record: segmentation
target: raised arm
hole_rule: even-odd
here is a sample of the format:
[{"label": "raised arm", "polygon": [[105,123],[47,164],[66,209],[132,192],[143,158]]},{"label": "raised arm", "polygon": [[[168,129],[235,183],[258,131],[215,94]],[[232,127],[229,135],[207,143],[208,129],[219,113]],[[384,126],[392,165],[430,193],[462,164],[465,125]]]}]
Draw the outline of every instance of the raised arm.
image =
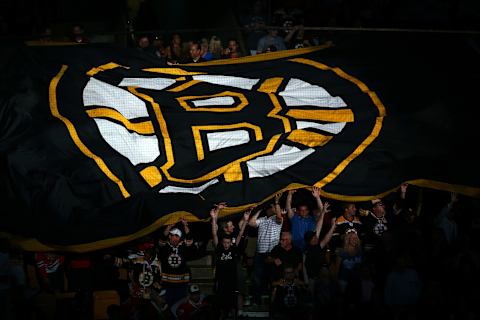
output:
[{"label": "raised arm", "polygon": [[321,232],[323,226],[323,222],[325,214],[330,211],[328,202],[324,202],[326,203],[323,205],[321,210],[318,216],[315,232],[318,239]]},{"label": "raised arm", "polygon": [[261,210],[262,209],[260,209],[256,211],[253,216],[252,216],[248,222],[249,226],[253,227],[257,227],[257,221],[259,214],[260,216]]},{"label": "raised arm", "polygon": [[290,219],[293,217],[294,213],[291,206],[292,204],[292,200],[293,194],[297,191],[295,190],[289,190],[287,194],[286,205],[287,214],[289,219]]},{"label": "raised arm", "polygon": [[210,215],[212,219],[211,224],[212,222],[212,238],[214,246],[217,246],[219,241],[217,231],[218,233],[218,226],[217,222],[218,218],[218,215],[221,210],[226,207],[226,203],[223,202],[216,205],[211,209],[210,214]]},{"label": "raised arm", "polygon": [[245,228],[248,223],[251,213],[254,208],[255,207],[252,207],[245,211],[242,219],[240,225],[240,229],[236,239],[236,241],[237,247],[240,242],[244,233]]},{"label": "raised arm", "polygon": [[163,234],[166,237],[168,237],[170,231],[175,224],[171,224],[167,226],[164,231]]},{"label": "raised arm", "polygon": [[[323,212],[323,203],[320,196],[320,188],[316,187],[312,187],[312,194],[315,199],[316,199],[317,206],[320,214]],[[317,218],[318,220],[318,217]]]},{"label": "raised arm", "polygon": [[319,244],[322,249],[329,243],[332,237],[336,227],[336,219],[334,216],[331,221],[331,226],[328,232],[325,236],[320,242]]},{"label": "raised arm", "polygon": [[282,210],[279,203],[280,199],[282,195],[282,193],[277,193],[275,196],[275,208],[276,220],[277,224],[282,224],[283,221]]}]

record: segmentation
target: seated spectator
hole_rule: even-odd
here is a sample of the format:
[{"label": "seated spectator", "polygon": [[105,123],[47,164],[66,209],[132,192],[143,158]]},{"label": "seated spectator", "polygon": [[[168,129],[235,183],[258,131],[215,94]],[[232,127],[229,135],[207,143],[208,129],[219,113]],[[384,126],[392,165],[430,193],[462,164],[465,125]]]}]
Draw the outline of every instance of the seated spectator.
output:
[{"label": "seated spectator", "polygon": [[87,43],[90,41],[89,40],[85,34],[85,31],[83,26],[79,24],[72,26],[71,36],[70,34],[70,40],[76,43]]},{"label": "seated spectator", "polygon": [[214,35],[210,38],[209,46],[209,50],[212,54],[212,59],[221,59],[223,54],[223,50],[222,43],[219,37],[218,37]]},{"label": "seated spectator", "polygon": [[204,319],[209,310],[208,311],[209,306],[201,293],[200,288],[195,284],[191,284],[188,288],[188,299],[177,307],[176,312],[177,320]]},{"label": "seated spectator", "polygon": [[190,46],[189,53],[190,51],[190,59],[186,60],[185,63],[196,63],[208,61],[202,57],[202,50],[201,43],[199,42],[195,42],[194,40]]},{"label": "seated spectator", "polygon": [[166,48],[166,52],[167,62],[174,64],[178,63],[182,63],[184,59],[183,49],[183,45],[182,40],[180,34],[176,33],[173,33],[171,39],[169,46]]},{"label": "seated spectator", "polygon": [[206,61],[209,61],[213,59],[213,55],[209,48],[209,42],[207,38],[202,38],[201,41],[201,54],[202,58]]},{"label": "seated spectator", "polygon": [[228,44],[227,48],[224,49],[222,57],[223,58],[227,59],[232,58],[237,58],[242,56],[242,55],[238,41],[235,39],[231,39],[228,42]]},{"label": "seated spectator", "polygon": [[246,27],[248,28],[247,39],[246,39],[248,50],[250,51],[250,55],[257,55],[257,47],[259,40],[267,34],[265,30],[265,26],[266,26],[264,18],[260,16],[255,16],[251,18],[250,23]]},{"label": "seated spectator", "polygon": [[284,41],[282,37],[278,36],[278,29],[274,27],[270,27],[268,30],[268,34],[263,37],[258,41],[257,48],[257,54],[260,53],[265,53],[268,47],[272,45],[274,45],[277,49],[278,50],[284,50],[286,49]]},{"label": "seated spectator", "polygon": [[273,319],[309,319],[311,315],[312,305],[311,297],[304,283],[297,276],[296,268],[288,265],[282,266],[282,278],[273,283],[271,314]]}]

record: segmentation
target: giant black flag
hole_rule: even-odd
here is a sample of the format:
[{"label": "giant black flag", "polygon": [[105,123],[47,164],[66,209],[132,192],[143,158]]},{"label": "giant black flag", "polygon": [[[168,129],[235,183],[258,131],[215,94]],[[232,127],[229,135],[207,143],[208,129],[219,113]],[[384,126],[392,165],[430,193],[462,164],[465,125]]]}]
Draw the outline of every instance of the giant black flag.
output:
[{"label": "giant black flag", "polygon": [[1,231],[36,241],[24,242],[26,247],[41,243],[50,248],[79,251],[88,251],[121,243],[146,234],[181,215],[193,221],[208,218],[208,208],[214,203],[225,201],[230,205],[225,214],[238,212],[251,205],[263,202],[282,190],[315,185],[322,188],[324,196],[341,200],[365,200],[385,194],[404,182],[476,196],[480,196],[480,174],[473,154],[479,138],[476,115],[480,79],[479,56],[466,39],[416,35],[412,36],[366,37],[342,41],[328,48],[308,48],[244,58],[188,65],[161,66],[155,57],[130,49],[101,46],[30,47],[8,52],[2,70],[0,113],[0,150],[2,154],[3,204],[11,204],[12,210],[2,210]]}]

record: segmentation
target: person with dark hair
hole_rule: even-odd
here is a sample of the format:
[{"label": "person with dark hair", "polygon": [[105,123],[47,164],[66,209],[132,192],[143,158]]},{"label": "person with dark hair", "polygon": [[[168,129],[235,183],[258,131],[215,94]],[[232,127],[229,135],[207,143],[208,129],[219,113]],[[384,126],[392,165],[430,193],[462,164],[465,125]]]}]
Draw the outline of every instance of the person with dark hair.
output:
[{"label": "person with dark hair", "polygon": [[311,297],[304,283],[299,279],[295,270],[295,266],[287,265],[283,266],[282,278],[273,283],[271,313],[273,319],[310,319],[312,307],[311,302]]},{"label": "person with dark hair", "polygon": [[185,62],[188,63],[195,63],[208,61],[206,59],[202,57],[202,49],[201,42],[195,41],[194,40],[190,46],[189,52],[190,54],[190,59]]},{"label": "person with dark hair", "polygon": [[167,63],[173,64],[180,63],[184,60],[183,47],[181,35],[177,33],[173,33],[171,37],[171,40],[169,46],[165,49],[166,53]]},{"label": "person with dark hair", "polygon": [[322,267],[329,267],[329,263],[327,255],[327,246],[331,239],[336,226],[336,217],[332,218],[330,228],[326,235],[321,240],[319,239],[323,225],[324,218],[326,213],[329,212],[329,203],[325,202],[319,215],[317,222],[315,231],[309,231],[305,233],[304,237],[306,245],[306,249],[304,255],[304,282],[308,284],[310,289],[313,289],[314,280],[317,278]]},{"label": "person with dark hair", "polygon": [[228,44],[226,48],[224,50],[222,56],[222,58],[226,59],[233,58],[237,58],[242,56],[242,54],[240,50],[240,46],[237,40],[233,38],[228,40]]},{"label": "person with dark hair", "polygon": [[246,211],[243,216],[243,221],[235,242],[232,241],[232,235],[227,233],[223,234],[220,243],[217,235],[218,227],[217,222],[218,214],[226,205],[222,203],[214,207],[210,212],[212,220],[212,235],[213,243],[216,248],[215,253],[216,260],[215,289],[221,310],[221,319],[226,318],[233,307],[239,308],[241,306],[236,296],[239,287],[238,280],[238,270],[240,266],[240,259],[238,247],[251,213],[253,207]]},{"label": "person with dark hair", "polygon": [[279,51],[281,50],[285,50],[286,48],[285,43],[283,38],[278,35],[278,29],[274,27],[272,27],[268,29],[268,34],[263,37],[258,41],[257,48],[257,53],[262,53],[266,52],[267,48],[272,45],[274,45]]},{"label": "person with dark hair", "polygon": [[[310,214],[310,210],[308,206],[304,203],[297,205],[295,212],[292,208],[292,201],[293,195],[297,190],[289,190],[287,195],[286,204],[286,208],[289,219],[291,223],[293,245],[301,251],[304,252],[306,244],[305,246],[304,236],[307,231],[314,231],[316,224],[315,218]],[[312,194],[316,200],[318,208],[321,210],[324,207],[320,198],[320,190],[314,186],[312,189]]]},{"label": "person with dark hair", "polygon": [[90,41],[89,40],[85,34],[85,30],[83,26],[79,24],[73,25],[70,37],[71,41],[72,41],[76,43],[87,43]]}]

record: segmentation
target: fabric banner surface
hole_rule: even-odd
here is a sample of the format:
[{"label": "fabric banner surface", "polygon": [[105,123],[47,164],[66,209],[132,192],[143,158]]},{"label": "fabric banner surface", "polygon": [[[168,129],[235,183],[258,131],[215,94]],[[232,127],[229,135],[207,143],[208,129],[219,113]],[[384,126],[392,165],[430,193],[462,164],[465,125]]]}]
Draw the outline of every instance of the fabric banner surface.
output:
[{"label": "fabric banner surface", "polygon": [[154,57],[136,50],[100,45],[26,47],[3,52],[0,96],[0,150],[2,157],[2,200],[13,209],[2,211],[1,231],[26,239],[24,245],[75,251],[88,251],[111,246],[135,239],[183,216],[191,221],[206,220],[212,204],[224,201],[229,203],[224,215],[238,213],[250,206],[268,201],[276,192],[317,185],[328,199],[362,201],[388,194],[403,182],[480,197],[480,177],[476,159],[471,154],[479,140],[475,111],[478,107],[479,56],[468,42],[456,37],[398,35],[394,37],[361,37],[328,47],[313,47],[235,59],[185,65],[163,66]]}]

